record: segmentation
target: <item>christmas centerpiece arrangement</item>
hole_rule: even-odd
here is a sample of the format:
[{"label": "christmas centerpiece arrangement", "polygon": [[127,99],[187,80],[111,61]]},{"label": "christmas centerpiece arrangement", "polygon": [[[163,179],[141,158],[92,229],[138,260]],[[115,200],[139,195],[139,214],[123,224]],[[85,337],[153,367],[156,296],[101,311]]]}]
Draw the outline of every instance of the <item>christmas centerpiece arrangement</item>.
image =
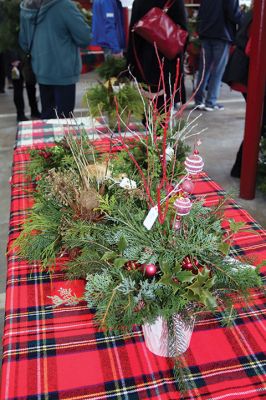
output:
[{"label": "christmas centerpiece arrangement", "polygon": [[[109,152],[100,154],[82,132],[78,135],[66,134],[65,139],[52,148],[31,151],[31,164],[28,172],[36,181],[35,203],[14,246],[20,256],[30,261],[39,261],[43,269],[48,269],[52,275],[57,266],[57,259],[63,261],[67,279],[86,279],[85,293],[81,300],[86,300],[89,308],[95,309],[95,323],[105,331],[128,332],[134,329],[134,325],[142,325],[146,344],[151,351],[158,355],[174,357],[184,352],[188,346],[196,316],[206,312],[221,311],[226,322],[230,323],[234,316],[234,304],[241,296],[247,301],[250,288],[262,285],[259,270],[243,260],[232,258],[231,246],[235,233],[246,228],[242,222],[224,219],[223,213],[227,200],[220,201],[213,207],[206,207],[204,197],[194,196],[194,188],[205,164],[199,152],[200,141],[196,140],[192,151],[185,144],[187,139],[198,135],[193,130],[196,120],[180,119],[174,129],[171,120],[171,106],[165,106],[164,114],[158,111],[155,98],[148,102],[141,99],[143,103],[146,125],[144,136],[135,133],[136,141],[128,143],[121,129],[123,117],[117,108],[117,127],[123,149],[117,153],[112,152],[112,139]],[[55,295],[54,304],[62,304]]]},{"label": "christmas centerpiece arrangement", "polygon": [[[109,56],[101,66],[97,69],[100,77],[102,80],[86,90],[83,98],[85,106],[88,106],[90,115],[94,117],[105,117],[111,130],[115,131],[119,130],[117,124],[119,123],[117,116],[119,115],[123,117],[124,125],[120,125],[120,129],[126,128],[132,118],[132,117],[141,122],[143,111],[143,103],[136,86],[125,75],[126,63],[124,58],[116,58]],[[124,114],[126,111],[127,118],[124,118]]]}]

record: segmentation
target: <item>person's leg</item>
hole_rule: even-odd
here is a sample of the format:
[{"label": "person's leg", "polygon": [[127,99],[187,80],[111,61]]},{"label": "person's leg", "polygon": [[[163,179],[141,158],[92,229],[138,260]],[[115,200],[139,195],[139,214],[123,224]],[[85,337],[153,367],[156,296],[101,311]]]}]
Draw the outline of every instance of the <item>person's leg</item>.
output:
[{"label": "person's leg", "polygon": [[26,89],[29,103],[31,110],[31,117],[41,118],[41,113],[39,112],[38,107],[36,96],[36,84],[26,83]]},{"label": "person's leg", "polygon": [[242,141],[236,156],[236,159],[234,164],[231,170],[230,176],[237,178],[240,178],[241,174],[242,162],[243,142],[244,141]]},{"label": "person's leg", "polygon": [[211,42],[205,39],[201,41],[202,47],[201,53],[200,60],[198,75],[195,99],[195,103],[197,104],[201,104],[204,102],[205,92],[210,76],[212,67],[212,51]]},{"label": "person's leg", "polygon": [[71,113],[73,113],[75,105],[75,84],[71,84],[73,85],[59,85],[55,86],[55,102],[57,111],[59,118],[64,117],[68,118],[69,117]]},{"label": "person's leg", "polygon": [[212,71],[208,85],[208,91],[206,101],[206,105],[211,107],[215,106],[217,102],[217,98],[219,97],[220,87],[223,74],[228,60],[229,52],[229,43],[221,40],[213,40],[212,48],[213,54],[213,58]]},{"label": "person's leg", "polygon": [[51,119],[56,118],[55,107],[56,109],[55,97],[54,93],[55,89],[55,87],[56,86],[39,84],[42,109],[41,116],[42,119]]},{"label": "person's leg", "polygon": [[17,121],[20,121],[27,120],[27,119],[24,113],[24,107],[23,88],[23,79],[20,75],[19,79],[12,79],[13,89],[13,100],[16,108],[17,114]]},{"label": "person's leg", "polygon": [[262,123],[261,136],[265,138],[266,138],[266,97],[264,97],[264,103],[263,114]]},{"label": "person's leg", "polygon": [[[231,176],[236,178],[240,178],[241,174],[242,162],[243,142],[244,141],[242,141],[236,156],[236,159],[234,164],[231,170]],[[246,102],[247,102],[247,95],[246,93],[242,93],[243,96]]]},{"label": "person's leg", "polygon": [[[242,140],[242,142],[237,153],[235,162],[231,170],[231,176],[233,177],[240,178],[241,174],[242,162],[243,142]],[[261,136],[266,137],[266,98],[264,102],[263,116],[262,121]],[[245,99],[246,102],[247,100],[247,94],[245,93],[243,93],[243,95]]]},{"label": "person's leg", "polygon": [[0,93],[4,93],[5,91],[5,81],[6,75],[5,66],[5,62],[4,53],[0,53]]}]

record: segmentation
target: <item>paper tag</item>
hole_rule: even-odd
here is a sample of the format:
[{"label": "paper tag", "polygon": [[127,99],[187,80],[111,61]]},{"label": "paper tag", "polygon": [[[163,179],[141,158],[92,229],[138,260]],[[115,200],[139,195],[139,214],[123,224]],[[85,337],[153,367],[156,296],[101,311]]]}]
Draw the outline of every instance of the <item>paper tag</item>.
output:
[{"label": "paper tag", "polygon": [[156,220],[158,216],[158,206],[154,206],[156,207],[152,207],[149,212],[143,223],[144,227],[148,230],[151,230],[152,227],[156,221]]},{"label": "paper tag", "polygon": [[106,18],[114,18],[114,13],[106,13]]}]

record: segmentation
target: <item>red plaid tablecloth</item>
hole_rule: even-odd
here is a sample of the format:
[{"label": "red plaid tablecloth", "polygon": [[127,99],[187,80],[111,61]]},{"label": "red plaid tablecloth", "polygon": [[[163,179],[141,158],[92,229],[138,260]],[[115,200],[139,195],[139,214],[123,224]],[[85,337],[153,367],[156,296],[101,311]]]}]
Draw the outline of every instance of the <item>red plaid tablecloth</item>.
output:
[{"label": "red plaid tablecloth", "polygon": [[[221,315],[209,315],[196,324],[190,347],[185,356],[185,363],[189,369],[189,378],[192,388],[182,397],[177,390],[170,359],[156,356],[149,352],[144,343],[141,329],[136,329],[132,335],[124,336],[118,335],[106,336],[93,325],[93,311],[88,309],[85,303],[53,308],[50,296],[62,294],[62,290],[80,296],[84,288],[84,281],[67,282],[61,269],[63,261],[59,261],[52,281],[46,272],[41,272],[38,264],[30,265],[23,261],[19,261],[11,251],[8,257],[8,267],[5,328],[3,340],[2,399],[6,400],[17,399],[25,400],[88,399],[122,399],[129,400],[148,399],[175,400],[182,399],[248,399],[253,400],[266,397],[265,374],[265,344],[263,316],[265,306],[263,293],[259,290],[253,291],[253,305],[246,310],[239,303],[237,317],[233,326],[229,328],[222,328],[220,324]],[[30,159],[25,150],[17,149],[14,154],[10,227],[8,249],[21,230],[20,226],[33,202],[32,195],[33,185],[25,179],[25,168]],[[245,221],[252,231],[248,233],[239,233],[234,244],[234,255],[246,255],[256,257],[256,264],[266,257],[266,234],[245,210],[241,209],[232,201],[227,208],[225,217]],[[198,179],[196,190],[197,196],[206,195],[206,204],[213,205],[224,195],[224,191],[206,175],[202,174]]]},{"label": "red plaid tablecloth", "polygon": [[[89,138],[94,141],[98,142],[104,146],[108,143],[110,143],[110,131],[104,120],[105,119],[94,119],[91,121],[87,118],[77,118],[77,123],[74,122],[72,125],[67,125],[65,120],[60,120],[53,124],[53,120],[46,120],[24,121],[19,123],[18,127],[16,144],[16,148],[33,147],[43,147],[49,145],[54,145],[54,142],[63,138],[65,134],[71,132],[79,134],[81,131],[86,132]],[[127,130],[121,133],[122,136],[127,139],[136,138],[142,134],[143,126],[140,124],[130,123]],[[119,141],[120,134],[112,134],[113,141],[117,139]]]}]

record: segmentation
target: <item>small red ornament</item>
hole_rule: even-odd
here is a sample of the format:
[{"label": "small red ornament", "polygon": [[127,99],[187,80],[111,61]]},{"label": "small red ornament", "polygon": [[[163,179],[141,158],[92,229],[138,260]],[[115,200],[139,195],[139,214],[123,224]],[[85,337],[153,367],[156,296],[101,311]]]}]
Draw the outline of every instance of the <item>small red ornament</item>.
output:
[{"label": "small red ornament", "polygon": [[127,262],[124,267],[127,271],[130,271],[139,269],[141,266],[141,264],[140,264],[135,261],[134,261],[131,260]]},{"label": "small red ornament", "polygon": [[146,277],[154,277],[157,272],[157,266],[154,264],[143,264],[142,267],[144,273]]},{"label": "small red ornament", "polygon": [[192,264],[190,259],[187,255],[182,262],[182,269],[187,270],[192,270],[193,268],[193,264]]},{"label": "small red ornament", "polygon": [[167,183],[166,188],[167,194],[168,194],[174,190],[174,186],[169,183]]},{"label": "small red ornament", "polygon": [[179,231],[181,227],[181,221],[178,219],[176,219],[175,223],[174,221],[173,227],[175,231]]},{"label": "small red ornament", "polygon": [[181,188],[182,188],[184,192],[189,193],[189,194],[193,192],[194,186],[195,186],[191,179],[185,179],[183,183],[181,184]]},{"label": "small red ornament", "polygon": [[198,260],[194,258],[193,260],[188,256],[186,256],[182,262],[182,269],[185,270],[191,271],[193,274],[197,274],[198,272],[198,268],[199,264]]}]

